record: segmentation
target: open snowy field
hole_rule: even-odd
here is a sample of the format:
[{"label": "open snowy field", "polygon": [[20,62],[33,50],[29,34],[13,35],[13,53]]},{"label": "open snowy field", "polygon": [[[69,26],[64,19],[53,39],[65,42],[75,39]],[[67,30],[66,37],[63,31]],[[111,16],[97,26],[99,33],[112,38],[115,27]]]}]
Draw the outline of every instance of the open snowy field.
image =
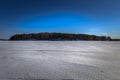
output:
[{"label": "open snowy field", "polygon": [[86,41],[0,41],[0,80],[25,80],[42,79],[46,79],[59,80],[63,79],[84,80],[120,80],[120,42],[109,42],[97,41],[99,42],[91,41],[92,42]]}]

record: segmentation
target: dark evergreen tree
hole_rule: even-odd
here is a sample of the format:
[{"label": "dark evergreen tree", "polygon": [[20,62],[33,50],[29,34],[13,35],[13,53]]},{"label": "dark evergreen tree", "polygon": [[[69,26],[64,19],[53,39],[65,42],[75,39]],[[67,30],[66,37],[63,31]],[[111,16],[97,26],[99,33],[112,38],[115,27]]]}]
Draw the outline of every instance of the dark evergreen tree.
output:
[{"label": "dark evergreen tree", "polygon": [[110,41],[111,39],[111,37],[107,36],[109,37],[103,36],[90,35],[86,34],[75,34],[61,33],[50,33],[47,32],[43,33],[38,33],[34,34],[36,33],[26,34],[18,34],[14,35],[9,39],[12,40],[81,40],[96,41]]}]

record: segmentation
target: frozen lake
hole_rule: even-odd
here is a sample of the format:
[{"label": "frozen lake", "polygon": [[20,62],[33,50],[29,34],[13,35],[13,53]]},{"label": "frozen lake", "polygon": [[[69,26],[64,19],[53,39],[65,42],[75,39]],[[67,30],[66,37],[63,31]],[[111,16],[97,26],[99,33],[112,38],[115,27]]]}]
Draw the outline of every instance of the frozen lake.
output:
[{"label": "frozen lake", "polygon": [[0,80],[24,80],[43,79],[47,79],[58,80],[65,79],[84,80],[120,80],[120,42],[105,42],[99,41],[97,42],[93,41],[89,42],[85,41],[0,41]]}]

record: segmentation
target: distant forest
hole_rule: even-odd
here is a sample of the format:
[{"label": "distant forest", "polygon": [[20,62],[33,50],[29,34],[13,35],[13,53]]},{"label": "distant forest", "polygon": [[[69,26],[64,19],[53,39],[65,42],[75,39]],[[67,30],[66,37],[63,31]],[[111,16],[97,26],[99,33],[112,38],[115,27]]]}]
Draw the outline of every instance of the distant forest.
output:
[{"label": "distant forest", "polygon": [[64,33],[51,33],[45,32],[43,33],[38,33],[24,34],[18,34],[12,36],[12,38],[11,36],[9,40],[53,40],[57,41],[62,40],[80,40],[95,41],[111,41],[112,40],[111,37],[107,36],[98,36],[94,35],[82,34],[78,34]]}]

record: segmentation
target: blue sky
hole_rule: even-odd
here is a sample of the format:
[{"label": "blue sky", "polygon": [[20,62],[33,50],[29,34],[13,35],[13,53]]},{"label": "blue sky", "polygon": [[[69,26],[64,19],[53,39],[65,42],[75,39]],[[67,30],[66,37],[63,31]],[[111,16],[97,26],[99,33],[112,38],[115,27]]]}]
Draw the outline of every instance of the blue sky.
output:
[{"label": "blue sky", "polygon": [[0,0],[0,38],[5,38],[7,39],[12,35],[20,33],[31,33],[36,32],[34,33],[43,32],[54,32],[81,33],[88,34],[103,35],[110,36],[113,38],[120,38],[120,1],[118,0]]}]

